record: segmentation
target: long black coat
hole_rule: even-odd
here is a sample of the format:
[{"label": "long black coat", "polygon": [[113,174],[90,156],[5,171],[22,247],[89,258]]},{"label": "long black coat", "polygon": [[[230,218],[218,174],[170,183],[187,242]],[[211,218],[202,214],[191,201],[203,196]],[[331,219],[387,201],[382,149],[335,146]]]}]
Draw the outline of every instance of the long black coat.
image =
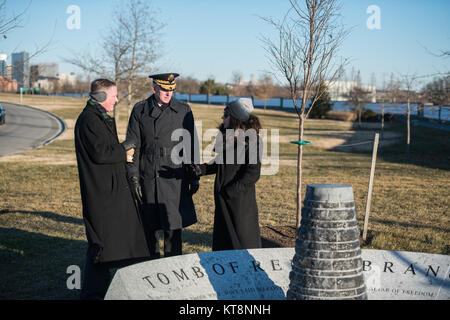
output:
[{"label": "long black coat", "polygon": [[114,120],[105,113],[101,113],[101,107],[90,100],[80,115],[75,126],[75,143],[83,208],[83,217],[89,244],[96,247],[98,251],[95,262],[108,262],[118,260],[136,258],[149,256],[148,249],[145,238],[142,223],[126,179],[126,151],[118,141],[116,128]]},{"label": "long black coat", "polygon": [[[238,151],[235,145],[235,164],[220,164],[214,163],[201,165],[202,173],[207,175],[216,173],[214,188],[215,209],[212,251],[261,248],[261,241],[258,214],[258,209],[255,192],[255,184],[260,179],[261,165],[260,158],[257,158],[257,163],[251,164],[249,160],[249,147],[245,146],[245,163],[239,165],[236,160]],[[226,159],[226,152],[224,152],[224,159]]]},{"label": "long black coat", "polygon": [[195,132],[194,118],[189,105],[172,98],[168,106],[162,108],[156,105],[156,99],[152,96],[147,99],[137,103],[134,107],[130,117],[127,133],[127,139],[131,139],[137,142],[133,164],[127,164],[128,176],[139,177],[143,192],[144,203],[143,208],[147,223],[151,224],[151,229],[175,230],[189,226],[197,222],[196,213],[192,197],[188,192],[189,181],[186,181],[182,163],[173,163],[171,155],[175,146],[179,147],[181,140],[172,141],[172,135],[176,129],[185,129],[189,136],[186,141],[190,141],[190,154],[183,154],[189,150],[188,145],[186,149],[180,153],[189,158],[192,163],[198,155],[198,142]]}]

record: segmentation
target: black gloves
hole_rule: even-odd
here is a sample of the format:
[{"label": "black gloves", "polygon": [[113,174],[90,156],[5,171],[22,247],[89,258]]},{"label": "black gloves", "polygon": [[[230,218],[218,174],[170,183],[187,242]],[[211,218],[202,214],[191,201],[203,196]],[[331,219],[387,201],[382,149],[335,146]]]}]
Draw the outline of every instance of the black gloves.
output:
[{"label": "black gloves", "polygon": [[139,204],[143,204],[143,200],[142,191],[139,181],[139,178],[134,176],[129,179],[129,183],[132,193],[133,196],[138,203]]},{"label": "black gloves", "polygon": [[199,165],[193,164],[186,164],[185,166],[184,164],[185,178],[189,184],[188,187],[188,195],[191,196],[195,194],[199,189],[199,181],[198,181],[202,175],[201,169]]},{"label": "black gloves", "polygon": [[200,166],[196,164],[186,164],[185,166],[184,164],[185,176],[186,180],[191,181],[195,180],[199,180],[200,178],[203,174]]}]

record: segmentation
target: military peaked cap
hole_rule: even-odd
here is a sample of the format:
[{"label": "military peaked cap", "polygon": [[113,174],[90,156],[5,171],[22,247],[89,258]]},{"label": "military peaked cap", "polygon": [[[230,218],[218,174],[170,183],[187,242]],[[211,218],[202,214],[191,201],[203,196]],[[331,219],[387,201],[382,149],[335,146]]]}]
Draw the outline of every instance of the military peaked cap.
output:
[{"label": "military peaked cap", "polygon": [[159,86],[163,89],[169,91],[174,91],[176,87],[176,84],[175,79],[180,75],[176,73],[164,73],[162,74],[158,74],[150,75],[149,78],[152,78],[154,83]]}]

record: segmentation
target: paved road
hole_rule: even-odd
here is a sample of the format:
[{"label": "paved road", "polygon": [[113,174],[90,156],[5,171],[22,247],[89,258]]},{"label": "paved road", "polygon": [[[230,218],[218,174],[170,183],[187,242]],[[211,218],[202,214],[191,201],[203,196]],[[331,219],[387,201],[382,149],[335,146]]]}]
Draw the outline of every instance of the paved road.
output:
[{"label": "paved road", "polygon": [[40,110],[25,106],[0,102],[6,111],[6,123],[0,126],[0,157],[3,156],[22,152],[34,149],[49,143],[63,133],[65,129],[63,121],[53,114]]}]

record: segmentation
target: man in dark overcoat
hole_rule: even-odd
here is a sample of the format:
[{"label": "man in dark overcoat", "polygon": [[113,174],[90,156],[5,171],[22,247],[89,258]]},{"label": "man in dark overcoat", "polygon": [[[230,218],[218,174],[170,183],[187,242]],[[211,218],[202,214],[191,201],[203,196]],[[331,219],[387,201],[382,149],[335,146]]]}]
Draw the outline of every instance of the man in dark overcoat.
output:
[{"label": "man in dark overcoat", "polygon": [[147,99],[137,103],[134,107],[130,117],[127,133],[127,140],[136,141],[136,149],[133,163],[127,163],[129,181],[136,199],[142,203],[143,221],[151,256],[155,258],[160,258],[158,235],[159,230],[164,230],[164,257],[182,255],[182,229],[197,222],[196,213],[192,197],[198,190],[198,180],[189,180],[185,175],[184,164],[193,162],[199,158],[198,140],[196,135],[193,114],[189,105],[174,98],[173,93],[176,87],[175,78],[180,75],[174,73],[150,75],[153,80],[152,90],[153,94]]},{"label": "man in dark overcoat", "polygon": [[98,79],[91,84],[91,98],[77,120],[75,127],[75,144],[83,209],[83,215],[88,243],[88,247],[81,294],[81,299],[103,299],[111,280],[110,268],[121,266],[136,262],[138,258],[148,257],[149,253],[146,244],[142,222],[130,190],[126,176],[126,168],[127,154],[131,155],[133,151],[133,143],[127,142],[119,143],[114,119],[110,117],[106,112],[112,112],[117,101],[117,88],[114,82],[104,79]]}]

